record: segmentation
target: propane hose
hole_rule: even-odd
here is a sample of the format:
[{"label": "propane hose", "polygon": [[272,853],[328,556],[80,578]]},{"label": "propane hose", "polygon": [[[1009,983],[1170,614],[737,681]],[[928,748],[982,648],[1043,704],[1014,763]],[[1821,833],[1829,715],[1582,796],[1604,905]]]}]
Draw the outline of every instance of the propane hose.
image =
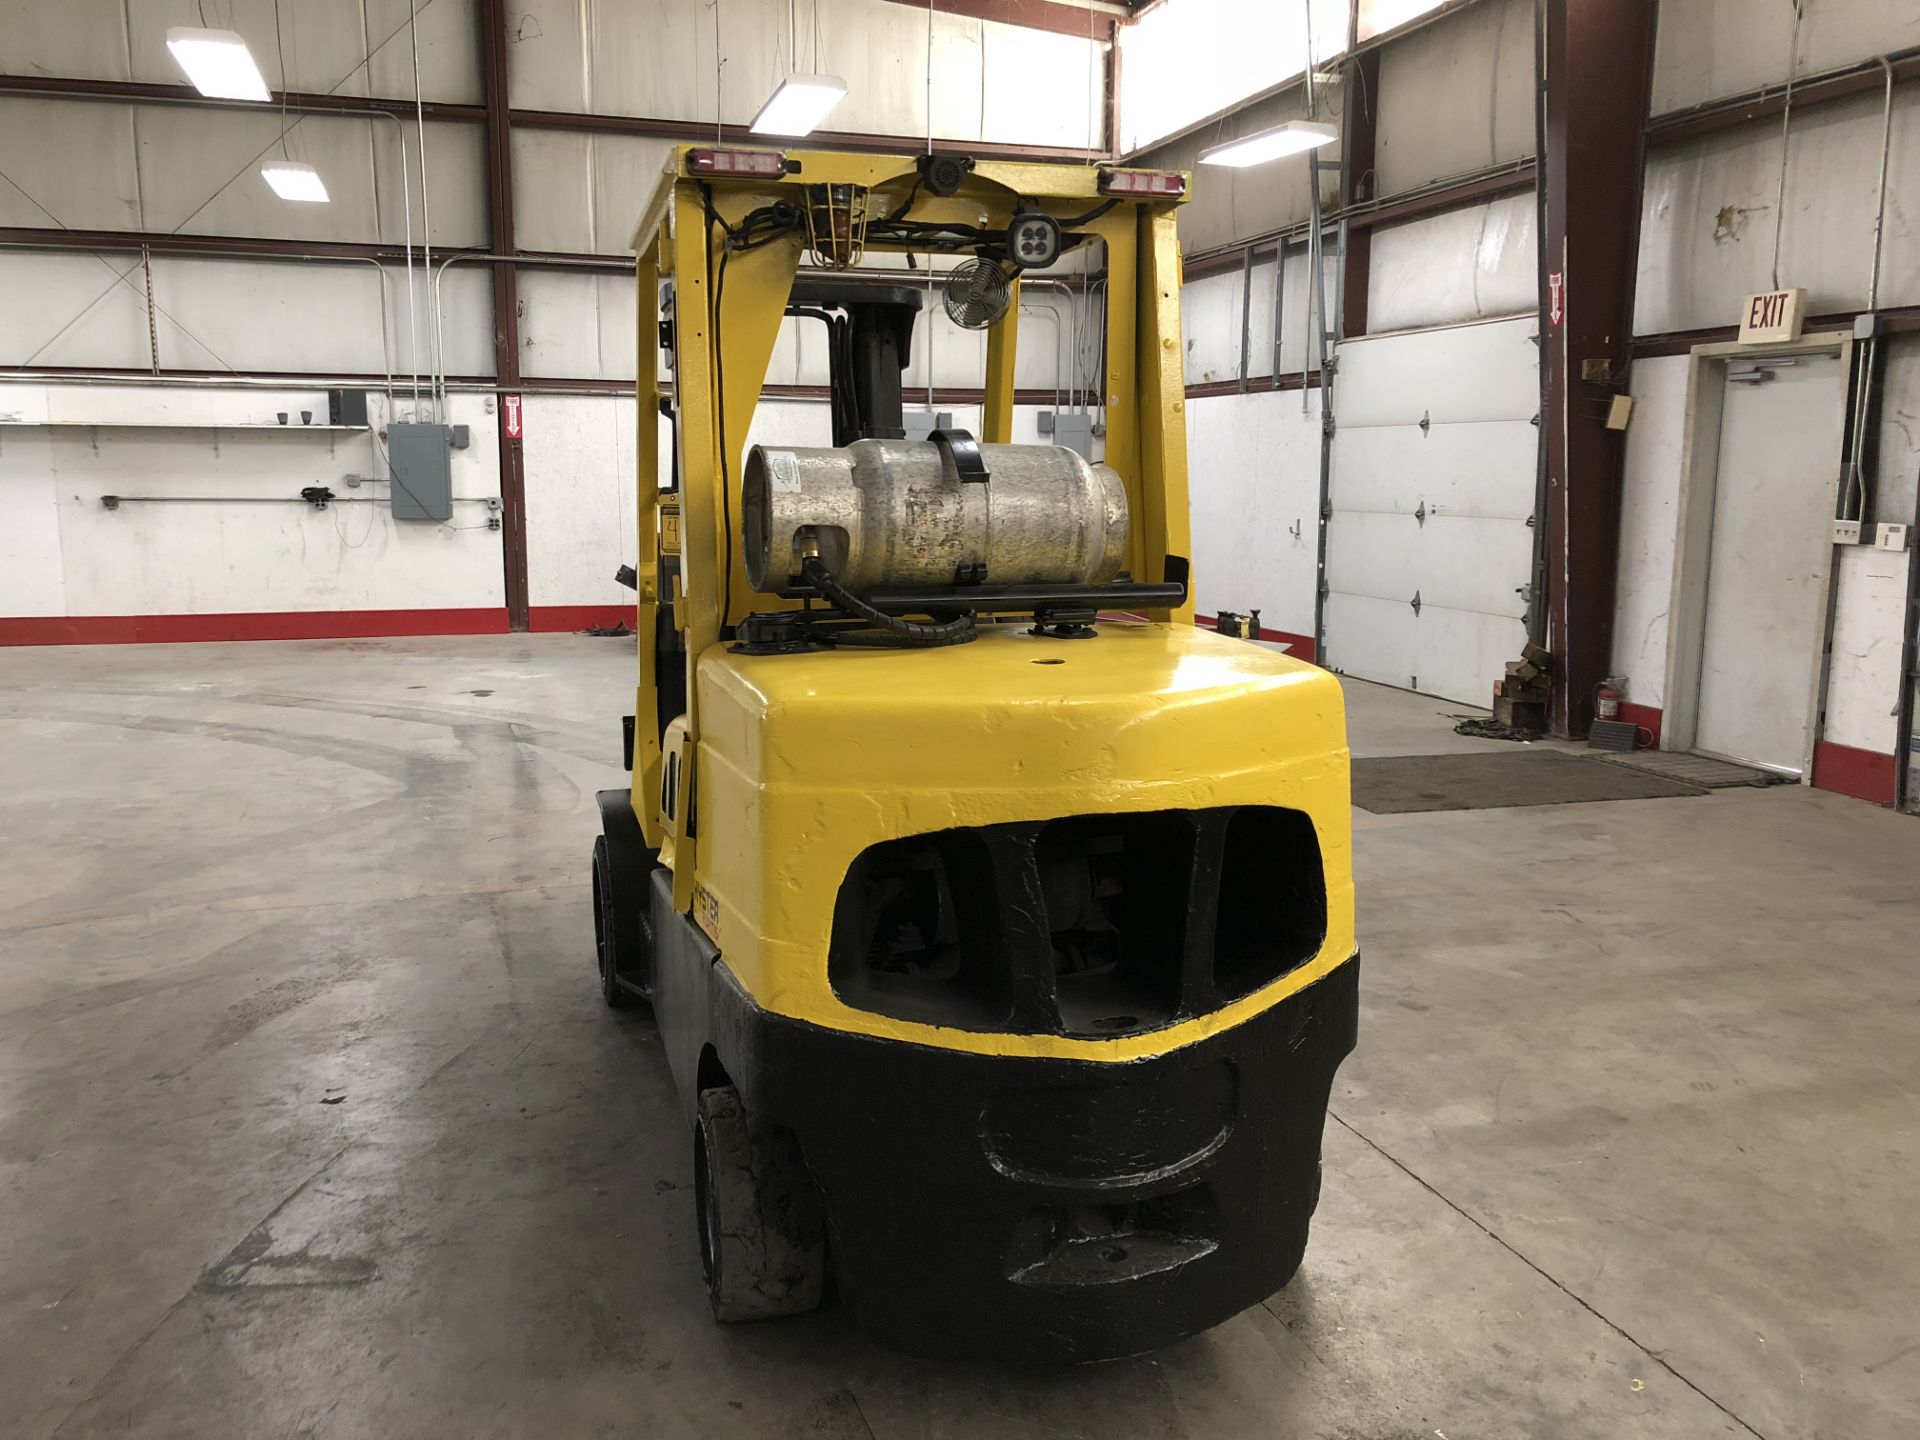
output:
[{"label": "propane hose", "polygon": [[924,622],[906,620],[879,610],[840,584],[817,556],[806,556],[801,572],[806,581],[839,610],[872,626],[877,633],[841,632],[834,637],[838,645],[928,648],[968,643],[980,634],[971,615],[962,615],[946,621]]}]

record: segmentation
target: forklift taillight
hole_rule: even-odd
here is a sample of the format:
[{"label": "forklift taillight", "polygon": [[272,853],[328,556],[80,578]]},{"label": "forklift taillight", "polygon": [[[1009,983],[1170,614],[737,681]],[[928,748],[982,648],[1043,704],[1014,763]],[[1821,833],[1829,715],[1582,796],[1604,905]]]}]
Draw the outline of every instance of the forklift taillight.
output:
[{"label": "forklift taillight", "polygon": [[1180,172],[1161,172],[1121,169],[1102,169],[1099,173],[1099,189],[1105,194],[1174,196],[1185,195],[1187,187],[1186,176]]},{"label": "forklift taillight", "polygon": [[689,152],[687,161],[689,173],[698,175],[782,177],[789,172],[787,157],[780,152],[745,149],[696,149]]}]

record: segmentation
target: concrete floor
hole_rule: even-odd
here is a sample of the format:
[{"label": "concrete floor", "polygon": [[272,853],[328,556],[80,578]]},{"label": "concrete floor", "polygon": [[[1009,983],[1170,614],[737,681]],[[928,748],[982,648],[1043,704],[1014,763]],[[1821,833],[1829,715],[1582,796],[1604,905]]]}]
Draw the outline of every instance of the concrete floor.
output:
[{"label": "concrete floor", "polygon": [[[914,1362],[871,1347],[838,1310],[758,1328],[710,1324],[695,1259],[689,1164],[650,1019],[604,1011],[593,988],[584,880],[594,789],[615,782],[631,650],[618,641],[560,637],[0,651],[0,1418],[6,1434],[1023,1437],[1686,1437],[1909,1437],[1920,1432],[1920,1029],[1920,824],[1841,797],[1790,788],[1557,808],[1357,818],[1365,988],[1361,1046],[1336,1082],[1321,1215],[1302,1275],[1265,1305],[1159,1356],[1066,1372]],[[1359,753],[1418,753],[1461,747],[1440,703],[1356,684],[1350,693]]]}]

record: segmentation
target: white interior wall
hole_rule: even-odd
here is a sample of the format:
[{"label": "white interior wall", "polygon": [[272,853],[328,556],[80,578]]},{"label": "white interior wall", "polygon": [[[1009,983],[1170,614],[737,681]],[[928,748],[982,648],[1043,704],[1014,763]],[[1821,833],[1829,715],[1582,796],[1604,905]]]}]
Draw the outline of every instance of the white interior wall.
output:
[{"label": "white interior wall", "polygon": [[1669,606],[1677,539],[1679,479],[1684,458],[1686,396],[1690,358],[1674,356],[1638,360],[1632,368],[1630,391],[1634,404],[1626,436],[1613,649],[1613,673],[1627,677],[1627,697],[1630,702],[1663,709]]},{"label": "white interior wall", "polygon": [[[1209,275],[1187,283],[1181,291],[1185,378],[1190,386],[1238,380],[1243,324],[1243,296],[1251,292],[1251,306],[1244,316],[1248,335],[1249,378],[1271,377],[1274,366],[1273,343],[1275,265],[1270,257],[1255,264],[1247,275],[1240,268]],[[1304,364],[1317,369],[1312,332],[1308,310],[1308,283],[1311,272],[1303,249],[1289,249],[1285,259],[1285,286],[1279,319],[1281,331],[1280,369],[1283,376],[1299,374]],[[1330,309],[1335,305],[1338,267],[1328,259],[1323,301]]]},{"label": "white interior wall", "polygon": [[[382,271],[364,262],[313,263],[162,255],[153,259],[155,334],[149,337],[144,276],[139,256],[125,252],[35,252],[0,250],[0,286],[8,295],[6,325],[0,328],[0,364],[144,370],[152,364],[151,337],[162,368],[381,375],[389,362],[397,378],[429,370],[432,346],[427,274],[414,271],[413,343],[410,344],[406,269],[384,266],[385,315],[382,319]],[[494,371],[490,280],[483,267],[455,263],[440,280],[444,369],[451,375],[489,375]]]},{"label": "white interior wall", "polygon": [[402,192],[410,189],[415,244],[428,236],[440,247],[484,246],[487,234],[484,135],[479,125],[430,121],[425,130],[430,211],[422,205],[419,138],[414,126],[372,116],[290,114],[284,130],[286,155],[314,165],[329,188],[327,204],[293,204],[276,197],[260,174],[260,164],[283,153],[281,113],[269,105],[243,110],[0,95],[0,165],[14,180],[0,189],[0,226],[110,230],[401,244],[407,221]]},{"label": "white interior wall", "polygon": [[1378,227],[1373,233],[1369,272],[1368,329],[1371,333],[1436,326],[1534,312],[1537,307],[1538,248],[1535,198],[1530,192],[1428,216],[1402,225]]},{"label": "white interior wall", "polygon": [[1798,76],[1817,74],[1920,45],[1920,7],[1883,0],[1801,0],[1798,36],[1794,34],[1794,4],[1757,3],[1753,0],[1684,0],[1659,6],[1651,112],[1657,115],[1776,84],[1789,73],[1789,53],[1793,55],[1792,73]]},{"label": "white interior wall", "polygon": [[[74,616],[491,607],[504,605],[500,532],[488,529],[485,498],[499,496],[496,426],[480,396],[454,396],[449,419],[470,425],[471,448],[453,453],[454,515],[447,523],[394,521],[388,509],[385,480],[349,485],[344,477],[385,474],[374,432],[306,429],[298,419],[303,408],[326,420],[325,391],[8,385],[0,388],[0,411],[62,421],[57,425],[0,425],[0,521],[8,535],[6,564],[0,566],[0,614]],[[300,488],[325,485],[345,500],[321,511],[299,500]],[[172,503],[102,506],[103,495],[174,497]],[[384,423],[385,396],[370,396],[370,420]],[[182,500],[188,496],[236,497],[241,504]],[[293,423],[280,429],[273,419],[284,408]]]},{"label": "white interior wall", "polygon": [[[206,19],[243,35],[271,88],[411,98],[413,79],[408,0],[306,0],[278,7],[281,46],[277,46],[274,0],[227,0]],[[0,30],[0,72],[178,85],[184,78],[163,45],[167,29],[203,25],[197,0],[10,0]],[[481,95],[476,0],[435,0],[418,6],[421,89],[426,100],[477,104]],[[286,62],[284,86],[277,56],[283,50]]]},{"label": "white interior wall", "polygon": [[[733,0],[722,10],[670,0],[515,0],[506,7],[511,40],[510,99],[514,108],[705,121],[745,125],[791,67],[786,0]],[[1004,141],[1075,148],[1098,142],[1103,99],[1103,46],[1084,39],[939,13],[932,16],[932,134],[941,139]],[[828,120],[830,129],[913,136],[928,134],[928,15],[926,10],[874,0],[819,0],[799,6],[798,68],[847,78],[850,91]],[[716,97],[715,18],[723,57]]]},{"label": "white interior wall", "polygon": [[1377,180],[1370,195],[1388,196],[1441,179],[1529,157],[1535,150],[1535,85],[1534,0],[1489,0],[1463,9],[1386,46],[1381,52],[1375,140]]},{"label": "white interior wall", "polygon": [[633,235],[677,141],[638,136],[517,128],[512,133],[515,203],[515,239],[522,249],[631,256]]},{"label": "white interior wall", "polygon": [[[1746,294],[1774,288],[1774,243],[1780,184],[1780,127],[1770,124],[1744,126],[1653,151],[1647,159],[1634,331],[1643,335],[1734,324]],[[1795,113],[1787,147],[1786,202],[1778,252],[1778,285],[1806,287],[1809,316],[1865,309],[1871,269],[1883,123],[1882,96],[1873,93]],[[1920,93],[1911,86],[1896,88],[1878,302],[1881,306],[1920,303],[1920,246],[1907,198],[1920,192]]]}]

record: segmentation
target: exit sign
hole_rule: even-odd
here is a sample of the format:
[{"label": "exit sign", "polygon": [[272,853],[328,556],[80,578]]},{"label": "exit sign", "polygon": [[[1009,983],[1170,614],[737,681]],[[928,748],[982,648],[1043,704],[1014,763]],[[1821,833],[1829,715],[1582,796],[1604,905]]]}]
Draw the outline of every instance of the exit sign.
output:
[{"label": "exit sign", "polygon": [[1806,292],[1803,287],[1754,294],[1747,297],[1742,313],[1738,337],[1740,343],[1765,343],[1798,340],[1801,336]]}]

